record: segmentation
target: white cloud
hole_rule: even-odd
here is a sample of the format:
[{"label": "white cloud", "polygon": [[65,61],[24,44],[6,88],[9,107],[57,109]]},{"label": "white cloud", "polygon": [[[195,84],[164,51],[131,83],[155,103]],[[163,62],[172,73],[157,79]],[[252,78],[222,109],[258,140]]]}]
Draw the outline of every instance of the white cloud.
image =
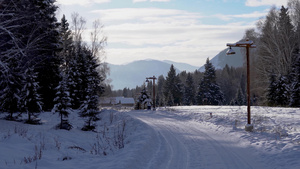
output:
[{"label": "white cloud", "polygon": [[190,23],[191,19],[194,21],[203,17],[198,13],[194,13],[188,12],[181,10],[170,9],[148,8],[122,8],[118,9],[114,9],[98,10],[92,11],[92,13],[97,13],[105,23],[117,23],[119,24],[125,22],[125,23],[136,22],[143,23],[156,22],[173,23],[177,21],[175,20],[186,23]]},{"label": "white cloud", "polygon": [[112,0],[57,0],[58,5],[59,4],[66,5],[89,5],[95,3],[99,4],[103,3],[107,3],[111,1]]},{"label": "white cloud", "polygon": [[259,18],[267,15],[268,12],[265,11],[263,12],[254,11],[253,13],[244,14],[230,15],[219,14],[213,15],[216,17],[220,19],[225,21],[229,21],[234,18]]},{"label": "white cloud", "polygon": [[256,7],[261,6],[269,6],[274,5],[279,6],[283,5],[286,6],[287,2],[287,0],[247,0],[246,2],[246,6]]},{"label": "white cloud", "polygon": [[149,0],[152,2],[168,2],[172,0],[170,0]]},{"label": "white cloud", "polygon": [[[243,35],[246,29],[255,27],[253,23],[239,22],[222,25],[206,25],[201,23],[201,19],[204,18],[200,13],[194,13],[181,10],[150,8],[137,9],[127,8],[123,8],[121,9],[112,9],[93,11],[93,13],[100,14],[102,20],[105,25],[105,31],[108,37],[107,61],[113,63],[120,63],[129,62],[137,59],[146,58],[159,59],[157,60],[169,59],[180,62],[184,62],[199,66],[205,63],[207,57],[211,58],[223,49],[226,48],[226,43],[232,43],[238,41]],[[261,14],[255,13],[245,15],[233,15],[229,17],[243,18],[254,17]]]},{"label": "white cloud", "polygon": [[144,2],[148,1],[153,2],[168,2],[172,0],[133,0],[134,3],[140,2]]},{"label": "white cloud", "polygon": [[148,0],[133,0],[133,3],[142,2],[146,2]]}]

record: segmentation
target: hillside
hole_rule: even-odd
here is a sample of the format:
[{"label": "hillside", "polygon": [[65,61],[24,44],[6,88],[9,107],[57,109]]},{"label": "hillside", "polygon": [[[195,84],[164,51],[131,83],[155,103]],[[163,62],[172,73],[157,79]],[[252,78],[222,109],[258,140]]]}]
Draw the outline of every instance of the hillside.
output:
[{"label": "hillside", "polygon": [[[148,59],[146,60],[140,60],[132,62],[127,64],[121,65],[107,64],[110,68],[110,75],[107,77],[112,80],[111,85],[113,86],[113,90],[123,89],[126,87],[130,88],[134,88],[144,83],[146,77],[152,77],[153,75],[157,77],[161,75],[166,76],[172,63],[176,69],[177,73],[179,73],[182,71],[192,72],[198,69],[199,71],[204,72],[204,65],[200,67],[193,66],[189,64],[184,63],[180,63],[168,60],[161,61],[157,60]],[[228,49],[226,48],[219,53],[210,60],[216,69],[223,69],[226,64],[233,67],[242,67],[244,63],[244,54],[240,48],[232,48],[236,51],[236,55],[225,55]]]},{"label": "hillside", "polygon": [[[138,60],[140,61],[135,61],[127,64],[121,65],[107,64],[110,68],[110,75],[107,77],[112,80],[111,85],[113,85],[113,89],[115,90],[122,89],[126,87],[130,88],[134,88],[141,85],[145,82],[146,78],[147,77],[158,76],[162,75],[166,76],[168,72],[170,69],[171,64],[174,64],[174,65],[178,74],[179,72],[184,71],[179,69],[178,69],[175,64],[179,65],[183,66],[188,67],[188,64],[182,64],[174,62],[170,63],[164,62],[165,61],[151,60]],[[194,71],[198,68],[194,67]]]},{"label": "hillside", "polygon": [[[242,67],[244,63],[244,59],[245,55],[242,51],[241,48],[235,47],[233,47],[233,48],[236,53],[237,54],[231,55],[226,55],[228,48],[227,48],[223,50],[218,54],[215,57],[211,58],[210,57],[210,62],[213,64],[216,69],[222,69],[224,68],[226,64],[230,67]],[[199,71],[203,72],[205,70],[204,65],[199,68]]]}]

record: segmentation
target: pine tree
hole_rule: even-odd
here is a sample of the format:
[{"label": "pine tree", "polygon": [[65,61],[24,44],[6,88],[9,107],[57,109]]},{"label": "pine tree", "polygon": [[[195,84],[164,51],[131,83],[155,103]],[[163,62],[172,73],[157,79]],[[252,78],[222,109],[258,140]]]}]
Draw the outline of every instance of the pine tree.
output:
[{"label": "pine tree", "polygon": [[104,91],[104,87],[103,89],[102,83],[104,80],[98,71],[99,65],[97,58],[87,49],[85,49],[86,70],[82,72],[86,74],[82,77],[83,85],[84,85],[88,86],[85,88],[84,96],[83,97],[85,98],[83,103],[80,108],[80,117],[86,118],[86,123],[84,127],[83,126],[83,130],[94,130],[96,126],[96,124],[91,122],[95,122],[99,120],[100,120],[97,115],[101,113],[98,106],[99,102],[99,97]]},{"label": "pine tree", "polygon": [[300,55],[298,55],[298,57],[296,61],[294,62],[292,74],[292,78],[290,86],[291,92],[290,102],[289,105],[293,107],[300,107]]},{"label": "pine tree", "polygon": [[195,90],[194,81],[192,76],[190,72],[189,74],[188,72],[186,80],[186,84],[184,92],[184,104],[187,105],[193,105],[195,102],[195,92],[196,94]]},{"label": "pine tree", "polygon": [[208,58],[205,65],[205,69],[204,76],[201,81],[198,89],[199,89],[197,97],[198,104],[201,104],[216,105],[220,104],[224,101],[224,97],[222,92],[221,91],[219,86],[216,82],[216,78],[215,69],[212,64],[212,63],[209,62],[209,60]]},{"label": "pine tree", "polygon": [[58,111],[60,118],[60,123],[59,128],[62,129],[70,130],[72,127],[68,120],[63,118],[68,118],[68,117],[71,112],[71,100],[69,96],[69,91],[67,83],[67,78],[68,80],[67,74],[64,74],[62,71],[62,79],[59,84],[60,85],[56,87],[57,92],[56,93],[56,97],[54,100],[55,105],[54,106],[52,110],[53,113],[57,113]]},{"label": "pine tree", "polygon": [[35,70],[38,72],[38,81],[40,86],[39,93],[41,94],[44,105],[44,110],[48,110],[52,109],[54,104],[53,101],[55,97],[55,89],[58,85],[60,80],[60,72],[59,70],[60,62],[58,54],[59,50],[59,34],[58,30],[59,24],[57,21],[55,13],[58,7],[54,4],[55,0],[34,0],[30,2],[34,5],[33,13],[34,11],[33,18],[34,22],[33,28],[35,29],[35,33],[40,37],[38,43],[36,43],[37,50],[33,51],[30,55],[36,58],[36,63],[38,63]]},{"label": "pine tree", "polygon": [[163,75],[160,75],[158,78],[157,86],[157,90],[156,103],[160,106],[164,106],[165,104],[165,97],[163,93],[163,88],[165,81],[165,79]]},{"label": "pine tree", "polygon": [[21,97],[21,93],[22,85],[24,80],[24,76],[22,75],[20,71],[21,71],[19,63],[17,59],[17,57],[13,58],[11,58],[8,63],[6,63],[7,67],[6,69],[0,66],[1,74],[0,88],[1,86],[0,95],[0,105],[1,111],[9,113],[9,115],[6,119],[13,120],[14,120],[13,114],[20,110],[20,106],[19,105]]},{"label": "pine tree", "polygon": [[273,73],[272,73],[269,80],[269,85],[267,93],[267,96],[268,104],[271,105],[271,106],[276,104],[276,98],[277,94],[276,92],[277,88],[277,84],[276,75]]},{"label": "pine tree", "polygon": [[235,100],[236,100],[236,104],[239,105],[245,105],[246,103],[245,97],[243,93],[241,88],[239,88],[237,92]]},{"label": "pine tree", "polygon": [[276,97],[275,95],[276,105],[278,105],[284,106],[288,105],[289,96],[288,89],[288,84],[286,76],[281,75],[278,80],[276,87]]},{"label": "pine tree", "polygon": [[42,107],[43,103],[41,102],[41,98],[39,94],[38,95],[38,90],[39,86],[37,81],[36,83],[37,75],[36,71],[35,73],[33,68],[28,68],[25,72],[26,77],[24,86],[22,90],[23,95],[22,100],[23,109],[25,110],[28,115],[28,118],[26,122],[32,124],[38,124],[40,120],[32,119],[32,115],[33,116],[37,117],[38,113],[39,113],[42,111]]},{"label": "pine tree", "polygon": [[[11,120],[14,120],[13,114],[20,110],[21,91],[24,81],[24,71],[26,67],[26,62],[28,62],[26,58],[28,45],[29,41],[24,42],[27,36],[31,35],[28,29],[28,20],[30,12],[28,10],[30,3],[26,0],[22,1],[17,1],[13,3],[10,1],[2,1],[0,6],[0,109],[4,112],[8,112],[9,114],[7,118]],[[24,33],[26,29],[28,32]]]},{"label": "pine tree", "polygon": [[144,88],[145,89],[141,90],[140,95],[137,99],[136,106],[135,104],[135,109],[142,109],[146,107],[143,105],[143,104],[145,100],[150,98],[148,94],[146,89]]},{"label": "pine tree", "polygon": [[[68,71],[70,63],[73,59],[73,51],[74,45],[73,47],[72,33],[70,29],[69,31],[69,24],[66,19],[64,14],[61,20],[59,29],[60,43],[60,47],[61,51],[59,53],[61,64],[65,73],[68,73]],[[71,73],[67,75],[69,76],[72,75]]]},{"label": "pine tree", "polygon": [[167,76],[166,79],[164,86],[164,95],[167,100],[165,101],[171,106],[176,105],[180,105],[182,101],[183,88],[179,76],[176,75],[176,71],[173,65],[174,64],[172,64],[169,71]]},{"label": "pine tree", "polygon": [[[60,82],[59,86],[65,88],[62,90],[67,90],[67,97],[71,100],[67,102],[69,110],[70,106],[70,105],[73,100],[71,98],[75,91],[73,90],[76,85],[75,78],[77,73],[76,70],[76,63],[74,51],[73,39],[71,30],[69,30],[69,24],[66,19],[64,14],[61,20],[59,32],[61,38],[60,42],[60,46],[61,50],[59,53],[60,60],[61,64],[60,68],[62,79]],[[62,128],[62,122],[63,120],[61,115],[61,124],[60,128]],[[67,115],[63,115],[66,116],[67,118]],[[58,97],[57,95],[56,98]],[[68,113],[63,113],[66,114]]]}]

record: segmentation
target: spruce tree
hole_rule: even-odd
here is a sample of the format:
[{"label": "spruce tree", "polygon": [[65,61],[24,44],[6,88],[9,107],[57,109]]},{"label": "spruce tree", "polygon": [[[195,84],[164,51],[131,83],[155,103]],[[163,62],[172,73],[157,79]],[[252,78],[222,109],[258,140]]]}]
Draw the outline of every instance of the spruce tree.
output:
[{"label": "spruce tree", "polygon": [[167,102],[169,106],[178,105],[180,105],[182,101],[182,95],[183,93],[182,84],[179,78],[180,77],[176,75],[176,71],[173,65],[174,64],[172,64],[169,71],[165,81],[164,88],[164,95],[167,100],[165,101]]},{"label": "spruce tree", "polygon": [[28,114],[28,118],[26,122],[31,124],[35,124],[39,123],[39,120],[33,119],[32,116],[36,116],[34,117],[36,118],[38,114],[42,111],[42,107],[43,103],[41,102],[41,98],[39,94],[38,95],[38,90],[39,86],[37,80],[37,73],[33,71],[35,70],[32,68],[28,68],[25,72],[26,77],[24,86],[22,90],[23,95],[22,98],[22,102],[23,108],[26,112]]},{"label": "spruce tree", "polygon": [[240,87],[237,91],[236,98],[235,98],[237,106],[238,105],[245,105],[246,103],[245,97],[243,93],[241,88]]},{"label": "spruce tree", "polygon": [[91,52],[91,51],[85,48],[85,54],[86,68],[87,69],[82,72],[82,79],[83,83],[82,84],[87,87],[85,88],[84,89],[83,102],[80,108],[80,113],[79,111],[80,117],[86,118],[85,125],[82,129],[85,130],[94,130],[96,126],[95,122],[99,120],[98,115],[99,113],[100,115],[99,104],[99,97],[104,91],[104,89],[102,85],[104,79],[103,79],[98,70],[99,66],[99,64],[98,60],[95,55],[94,57]]},{"label": "spruce tree", "polygon": [[1,76],[0,87],[1,87],[0,94],[0,105],[1,111],[9,113],[8,114],[7,119],[12,120],[14,120],[13,114],[20,110],[20,99],[22,98],[21,94],[22,84],[23,86],[24,77],[21,73],[21,69],[16,56],[15,58],[11,58],[7,64],[6,62],[7,68],[0,67],[1,72]]},{"label": "spruce tree", "polygon": [[268,103],[270,106],[274,106],[277,102],[276,99],[277,93],[276,89],[277,91],[277,84],[276,75],[273,73],[272,73],[269,80],[269,86],[267,92],[267,97]]},{"label": "spruce tree", "polygon": [[190,72],[189,74],[188,72],[186,80],[186,84],[184,92],[184,104],[187,105],[193,105],[195,102],[195,92],[196,94],[195,90],[194,81],[192,76]]},{"label": "spruce tree", "polygon": [[213,63],[210,63],[208,57],[205,65],[205,69],[204,76],[201,80],[199,87],[197,98],[198,104],[202,104],[215,105],[221,104],[224,100],[224,97],[222,92],[221,91],[219,86],[216,82],[216,76],[215,69],[212,64]]},{"label": "spruce tree", "polygon": [[34,11],[33,20],[35,21],[33,27],[35,30],[36,34],[40,37],[38,43],[36,44],[37,50],[31,53],[31,56],[37,57],[36,58],[37,65],[35,71],[39,72],[38,73],[38,81],[40,86],[39,93],[41,94],[44,105],[44,110],[51,110],[54,104],[53,101],[55,97],[55,89],[58,85],[60,80],[60,73],[59,69],[60,63],[58,52],[60,51],[59,46],[59,34],[58,30],[59,24],[57,21],[55,13],[58,7],[54,4],[55,0],[34,0],[30,2],[34,5],[33,13]]},{"label": "spruce tree", "polygon": [[143,104],[145,100],[150,98],[148,94],[146,89],[145,88],[141,90],[140,95],[137,99],[136,106],[135,104],[135,109],[142,109],[146,107],[143,105]]},{"label": "spruce tree", "polygon": [[60,118],[60,123],[59,128],[62,129],[70,130],[72,127],[67,118],[71,112],[71,100],[69,96],[69,91],[67,83],[67,78],[68,80],[67,74],[64,74],[62,71],[62,79],[59,84],[60,85],[56,87],[57,92],[56,93],[56,97],[54,100],[55,105],[54,106],[52,110],[53,113],[57,113],[58,111]]},{"label": "spruce tree", "polygon": [[294,78],[292,78],[290,86],[291,92],[290,102],[289,105],[293,107],[300,107],[300,56],[298,53],[297,58],[298,59],[294,62],[292,76]]},{"label": "spruce tree", "polygon": [[288,105],[289,98],[288,85],[288,81],[287,83],[288,79],[287,80],[286,76],[281,75],[278,80],[276,87],[276,95],[275,99],[276,101],[276,105],[284,106]]},{"label": "spruce tree", "polygon": [[165,97],[163,93],[163,88],[165,81],[165,79],[163,75],[160,75],[158,78],[157,86],[157,90],[155,91],[157,91],[156,102],[159,106],[164,106],[165,104]]}]

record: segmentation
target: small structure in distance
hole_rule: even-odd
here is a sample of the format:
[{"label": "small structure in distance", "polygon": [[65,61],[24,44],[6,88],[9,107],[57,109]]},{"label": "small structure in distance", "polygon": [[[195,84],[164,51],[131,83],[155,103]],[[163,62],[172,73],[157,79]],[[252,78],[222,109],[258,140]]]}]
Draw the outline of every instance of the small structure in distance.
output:
[{"label": "small structure in distance", "polygon": [[127,97],[129,98],[121,97],[101,97],[100,100],[100,106],[103,107],[118,107],[133,108],[135,104],[134,98]]}]

